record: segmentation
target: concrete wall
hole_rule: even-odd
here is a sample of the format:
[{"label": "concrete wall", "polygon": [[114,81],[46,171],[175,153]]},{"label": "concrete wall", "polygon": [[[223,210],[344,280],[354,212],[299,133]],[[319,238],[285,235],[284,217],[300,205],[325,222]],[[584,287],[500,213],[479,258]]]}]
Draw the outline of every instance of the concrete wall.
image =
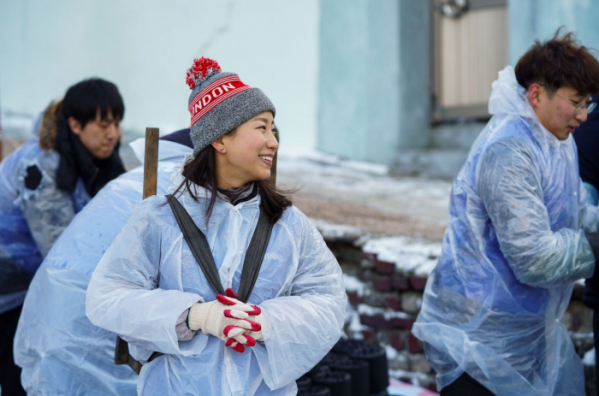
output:
[{"label": "concrete wall", "polygon": [[190,125],[187,104],[189,90],[185,83],[185,73],[194,58],[203,55],[215,58],[226,71],[237,72],[246,84],[259,87],[271,98],[277,108],[277,122],[282,134],[282,149],[310,150],[315,148],[317,119],[318,47],[319,11],[318,0],[235,0],[219,1],[197,0],[191,1],[175,0],[167,2],[159,0],[58,0],[50,2],[42,0],[0,0],[0,104],[3,110],[34,115],[53,99],[61,97],[69,86],[83,78],[97,76],[111,80],[119,86],[126,105],[124,128],[142,131],[148,126],[158,126],[164,133]]},{"label": "concrete wall", "polygon": [[425,2],[388,0],[367,1],[321,0],[319,109],[318,124],[318,150],[352,159],[388,164],[392,163],[401,148],[425,147],[429,140],[430,76],[429,57],[430,53],[429,4]]},{"label": "concrete wall", "polygon": [[559,27],[564,26],[566,31],[574,31],[582,44],[599,50],[599,1],[593,0],[508,0],[509,46],[509,56],[510,64],[515,65],[520,57],[533,43],[535,39],[545,40],[551,37]]}]

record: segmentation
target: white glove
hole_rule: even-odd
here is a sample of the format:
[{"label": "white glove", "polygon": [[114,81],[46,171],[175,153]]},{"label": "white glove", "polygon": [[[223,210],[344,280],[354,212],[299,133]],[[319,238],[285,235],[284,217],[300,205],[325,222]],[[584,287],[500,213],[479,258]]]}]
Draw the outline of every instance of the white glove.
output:
[{"label": "white glove", "polygon": [[251,337],[246,336],[244,333],[248,331],[260,331],[261,327],[259,323],[249,319],[255,319],[255,316],[261,313],[260,308],[247,304],[241,302],[233,298],[219,295],[215,301],[194,304],[189,310],[187,327],[192,331],[201,330],[205,334],[213,335],[224,341],[230,338],[235,340],[241,344],[252,346],[255,345],[255,340]]}]

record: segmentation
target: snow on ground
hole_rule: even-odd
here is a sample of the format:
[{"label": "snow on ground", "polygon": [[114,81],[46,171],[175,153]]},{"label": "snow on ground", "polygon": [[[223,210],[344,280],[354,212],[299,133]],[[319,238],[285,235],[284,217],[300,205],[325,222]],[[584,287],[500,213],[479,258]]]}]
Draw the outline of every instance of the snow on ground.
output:
[{"label": "snow on ground", "polygon": [[391,214],[407,214],[426,222],[446,224],[451,183],[443,180],[434,180],[412,177],[388,177],[388,168],[384,165],[344,160],[321,153],[301,156],[279,156],[277,170],[278,182],[291,188],[300,187],[307,193],[329,197],[330,192],[340,201],[348,200]]},{"label": "snow on ground", "polygon": [[404,312],[396,311],[390,308],[379,308],[370,306],[366,304],[359,304],[357,308],[358,314],[363,314],[371,316],[381,315],[387,320],[395,318],[407,319],[412,317]]},{"label": "snow on ground", "polygon": [[596,365],[596,361],[595,350],[594,348],[585,353],[582,361],[584,365],[589,366],[594,366]]},{"label": "snow on ground", "polygon": [[442,243],[432,243],[401,236],[372,239],[368,240],[363,248],[363,252],[373,253],[377,254],[377,258],[382,261],[393,262],[400,273],[407,275],[427,276],[434,268],[441,252]]},{"label": "snow on ground", "polygon": [[359,228],[347,225],[341,224],[334,224],[329,221],[320,219],[311,219],[312,223],[314,224],[325,239],[338,239],[357,240],[364,234]]},{"label": "snow on ground", "polygon": [[345,288],[347,292],[352,292],[356,291],[359,296],[363,296],[365,291],[367,290],[367,285],[363,282],[358,279],[358,278],[351,276],[347,274],[343,274]]},{"label": "snow on ground", "polygon": [[383,165],[344,160],[321,153],[304,153],[300,155],[280,155],[278,159],[277,172],[277,183],[280,187],[297,190],[293,195],[294,204],[311,218],[317,220],[323,220],[329,224],[350,226],[367,233],[378,235],[402,235],[418,237],[433,241],[440,241],[446,226],[451,183],[443,180],[435,180],[413,177],[389,177],[387,167]]},{"label": "snow on ground", "polygon": [[[405,383],[395,379],[391,377],[390,381],[390,385],[388,388],[388,392],[390,396],[438,396],[438,394],[434,392],[430,391],[414,385]],[[409,378],[417,377],[419,373],[405,372],[401,370],[391,370],[389,374],[393,377],[400,378],[408,377]]]}]

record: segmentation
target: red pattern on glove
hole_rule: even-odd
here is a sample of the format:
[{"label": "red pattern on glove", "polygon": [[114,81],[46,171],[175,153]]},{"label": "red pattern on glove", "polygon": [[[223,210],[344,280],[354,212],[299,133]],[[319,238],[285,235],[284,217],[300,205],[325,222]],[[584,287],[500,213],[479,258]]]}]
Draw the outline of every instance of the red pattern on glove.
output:
[{"label": "red pattern on glove", "polygon": [[[251,336],[244,334],[236,334],[240,330],[246,330],[236,326],[227,326],[223,331],[224,335],[228,337],[231,336],[226,342],[224,346],[229,347],[237,352],[242,353],[245,351],[244,345],[252,347],[256,345],[256,340]],[[231,306],[235,306],[239,303],[238,299],[238,293],[235,293],[232,288],[227,288],[225,292],[226,296],[221,295],[217,295],[217,299],[220,303]],[[246,319],[244,320],[252,326],[250,330],[255,332],[261,330],[261,326],[259,323]],[[250,305],[254,309],[250,311],[242,311],[250,315],[261,315],[261,310],[258,306]],[[231,310],[225,310],[224,313],[225,317],[239,319],[231,314]]]}]

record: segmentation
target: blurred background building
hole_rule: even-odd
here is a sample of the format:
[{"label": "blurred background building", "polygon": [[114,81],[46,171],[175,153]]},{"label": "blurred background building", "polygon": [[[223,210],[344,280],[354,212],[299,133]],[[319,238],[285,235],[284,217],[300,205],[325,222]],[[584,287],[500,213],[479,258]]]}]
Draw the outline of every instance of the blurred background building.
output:
[{"label": "blurred background building", "polygon": [[508,64],[514,65],[535,39],[547,39],[561,26],[576,32],[579,39],[587,46],[599,48],[599,30],[595,22],[599,14],[599,2],[587,0],[476,0],[432,1],[392,0],[364,1],[321,0],[319,110],[317,144],[319,150],[353,159],[388,164],[394,173],[447,177],[454,176],[464,159],[470,146],[488,119],[487,103],[496,74]]},{"label": "blurred background building", "polygon": [[224,70],[237,72],[248,85],[261,87],[277,106],[277,123],[282,132],[281,152],[321,152],[342,158],[388,165],[393,173],[452,178],[488,117],[487,100],[498,71],[515,62],[536,39],[547,39],[561,26],[576,32],[583,44],[599,48],[599,2],[588,0],[280,0],[175,1],[60,0],[50,3],[40,0],[0,0],[0,123],[6,136],[30,122],[50,101],[63,95],[68,86],[86,77],[99,76],[117,83],[127,104],[123,126],[128,136],[138,136],[146,126],[157,126],[163,134],[189,125],[186,107],[189,92],[183,78],[194,57],[207,56],[218,60]]}]

